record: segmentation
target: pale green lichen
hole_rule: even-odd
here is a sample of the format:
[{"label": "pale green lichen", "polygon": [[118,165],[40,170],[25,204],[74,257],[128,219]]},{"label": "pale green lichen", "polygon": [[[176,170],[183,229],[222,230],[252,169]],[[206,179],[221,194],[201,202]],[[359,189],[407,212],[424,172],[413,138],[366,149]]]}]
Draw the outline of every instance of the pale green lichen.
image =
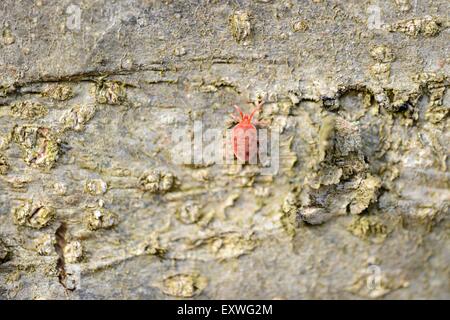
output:
[{"label": "pale green lichen", "polygon": [[294,237],[296,235],[296,231],[298,224],[297,219],[298,209],[300,205],[300,200],[299,202],[298,195],[294,192],[290,192],[285,198],[281,208],[282,215],[281,216],[280,221],[283,227],[286,232],[290,237]]},{"label": "pale green lichen", "polygon": [[62,84],[57,84],[55,85],[50,85],[45,88],[41,94],[44,97],[48,97],[54,100],[59,101],[65,101],[71,99],[74,95],[74,93],[72,87],[68,85]]},{"label": "pale green lichen", "polygon": [[172,190],[176,184],[176,180],[175,176],[171,173],[163,170],[155,169],[157,170],[151,170],[142,174],[139,180],[139,187],[143,190],[152,193],[165,193]]},{"label": "pale green lichen", "polygon": [[10,107],[11,113],[14,117],[25,119],[32,119],[44,117],[48,114],[48,110],[46,106],[45,106],[40,103],[26,100],[28,101],[23,101],[15,103]]},{"label": "pale green lichen", "polygon": [[9,170],[10,166],[6,158],[7,157],[0,153],[0,175],[6,175]]},{"label": "pale green lichen", "polygon": [[444,120],[448,115],[450,111],[450,107],[448,105],[444,105],[443,102],[444,96],[447,89],[448,83],[448,79],[443,74],[431,73],[421,73],[414,77],[414,78],[425,91],[425,92],[429,94],[429,100],[426,112],[425,113],[425,118],[432,123],[438,123]]},{"label": "pale green lichen", "polygon": [[358,237],[363,239],[367,239],[370,237],[374,237],[381,241],[385,239],[388,233],[387,228],[380,220],[377,216],[355,216],[352,221],[350,225],[348,226],[348,230],[354,235]]},{"label": "pale green lichen", "polygon": [[372,174],[367,174],[366,178],[364,178],[356,189],[353,200],[349,205],[349,209],[351,214],[358,214],[362,212],[372,203],[376,202],[378,195],[378,191],[381,186],[381,179],[378,177],[370,175]]},{"label": "pale green lichen", "polygon": [[16,39],[11,30],[10,27],[5,27],[7,28],[3,29],[2,36],[3,44],[6,46],[11,45],[16,42],[15,41]]},{"label": "pale green lichen", "polygon": [[380,45],[372,48],[370,52],[371,57],[378,62],[382,63],[386,63],[391,62],[395,60],[395,56],[391,49],[388,47],[384,45]]},{"label": "pale green lichen", "polygon": [[52,220],[56,217],[56,210],[50,206],[39,202],[35,203],[31,200],[23,202],[23,204],[17,207],[13,208],[13,219],[15,224],[20,226],[24,226],[37,229],[40,229],[50,224]]},{"label": "pale green lichen", "polygon": [[28,165],[45,169],[51,169],[55,164],[60,154],[60,141],[50,129],[45,127],[38,127],[27,125],[22,126],[15,126],[12,133],[14,141],[21,147],[24,154],[24,160]]},{"label": "pale green lichen", "polygon": [[383,63],[377,62],[370,67],[370,72],[374,78],[380,81],[389,79],[390,75],[391,68],[391,64],[389,63]]},{"label": "pale green lichen", "polygon": [[96,112],[96,108],[95,105],[76,105],[64,113],[60,120],[64,130],[72,130],[79,131],[83,130],[85,126],[94,116]]},{"label": "pale green lichen", "polygon": [[126,93],[125,84],[119,81],[106,81],[101,78],[93,88],[93,93],[95,97],[97,103],[104,104],[116,105],[122,103],[126,100]]},{"label": "pale green lichen", "polygon": [[100,179],[92,179],[86,181],[85,184],[84,191],[92,195],[101,195],[107,192],[108,186],[106,182]]},{"label": "pale green lichen", "polygon": [[87,212],[86,219],[85,218],[86,224],[88,229],[93,231],[101,229],[109,229],[115,226],[118,222],[118,218],[117,214],[103,208],[97,208]]},{"label": "pale green lichen", "polygon": [[160,258],[160,259],[164,259],[168,251],[168,249],[160,245],[158,238],[154,233],[150,238],[144,245],[142,251],[146,254],[156,256]]},{"label": "pale green lichen", "polygon": [[406,34],[409,36],[416,37],[420,35],[427,37],[433,37],[437,35],[444,29],[444,25],[441,20],[435,17],[430,16],[426,16],[422,18],[416,18],[404,20],[398,22],[387,26],[387,30],[391,32],[401,32]]},{"label": "pale green lichen", "polygon": [[199,204],[191,201],[187,201],[187,202],[177,209],[176,214],[177,219],[183,223],[186,224],[192,224],[197,222],[201,219],[204,214]]},{"label": "pale green lichen", "polygon": [[56,252],[55,249],[56,239],[54,234],[46,234],[34,240],[34,247],[38,254],[44,256],[49,256],[57,253]]},{"label": "pale green lichen", "polygon": [[207,284],[207,279],[204,277],[196,273],[190,273],[182,274],[182,273],[166,277],[163,281],[161,290],[164,293],[171,296],[186,298],[190,298],[195,296],[199,294],[206,288]]},{"label": "pale green lichen", "polygon": [[294,22],[292,26],[293,31],[296,32],[304,32],[308,30],[309,28],[307,22],[304,20],[299,20],[295,22]]},{"label": "pale green lichen", "polygon": [[245,11],[235,11],[229,18],[229,22],[232,35],[238,43],[243,41],[250,37],[252,30],[251,21],[251,17],[249,13]]}]

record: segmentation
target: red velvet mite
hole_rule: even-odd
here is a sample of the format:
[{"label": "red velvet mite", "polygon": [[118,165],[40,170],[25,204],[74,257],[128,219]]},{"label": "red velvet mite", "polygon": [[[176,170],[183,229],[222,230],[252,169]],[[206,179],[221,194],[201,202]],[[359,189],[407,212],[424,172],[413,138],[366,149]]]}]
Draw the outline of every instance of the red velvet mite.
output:
[{"label": "red velvet mite", "polygon": [[252,121],[253,117],[255,113],[260,111],[262,106],[264,102],[260,102],[253,110],[250,115],[243,113],[239,106],[235,105],[234,107],[239,114],[240,117],[236,117],[236,116],[232,114],[233,119],[239,123],[233,127],[232,132],[232,137],[233,151],[235,156],[240,160],[244,162],[249,162],[256,165],[258,147],[257,134],[257,130]]}]

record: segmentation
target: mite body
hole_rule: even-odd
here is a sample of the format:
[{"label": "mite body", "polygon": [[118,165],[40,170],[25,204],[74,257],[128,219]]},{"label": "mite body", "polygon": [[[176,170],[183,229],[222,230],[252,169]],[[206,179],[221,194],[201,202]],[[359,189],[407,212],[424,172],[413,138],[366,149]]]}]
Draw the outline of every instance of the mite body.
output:
[{"label": "mite body", "polygon": [[232,114],[233,119],[239,123],[233,127],[232,132],[232,142],[234,155],[241,161],[246,163],[255,164],[257,163],[258,144],[257,134],[257,130],[252,121],[253,117],[255,113],[260,111],[263,103],[261,101],[251,113],[250,115],[244,114],[239,106],[234,106],[236,110],[239,114],[239,118]]}]

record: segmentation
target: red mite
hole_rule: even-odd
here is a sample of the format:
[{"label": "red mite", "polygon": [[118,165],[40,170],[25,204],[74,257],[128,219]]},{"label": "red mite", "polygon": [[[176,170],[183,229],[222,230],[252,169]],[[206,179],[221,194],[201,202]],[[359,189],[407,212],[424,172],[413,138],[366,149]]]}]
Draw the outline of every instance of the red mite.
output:
[{"label": "red mite", "polygon": [[241,117],[236,117],[235,115],[231,115],[233,119],[239,122],[232,130],[232,137],[233,151],[235,156],[240,160],[244,162],[249,162],[252,164],[256,164],[257,158],[258,145],[257,136],[257,130],[253,124],[252,125],[252,120],[255,113],[260,111],[262,106],[264,102],[260,102],[256,107],[251,113],[250,115],[243,113],[239,106],[234,105],[234,107]]}]

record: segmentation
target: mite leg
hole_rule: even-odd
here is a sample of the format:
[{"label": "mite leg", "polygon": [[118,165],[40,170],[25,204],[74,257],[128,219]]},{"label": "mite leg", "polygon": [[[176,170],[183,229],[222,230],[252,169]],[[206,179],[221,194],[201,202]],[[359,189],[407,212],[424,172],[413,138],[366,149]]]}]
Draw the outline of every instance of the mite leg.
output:
[{"label": "mite leg", "polygon": [[229,114],[232,119],[236,122],[239,123],[241,121],[236,115],[229,113],[231,114]]},{"label": "mite leg", "polygon": [[235,143],[234,138],[232,134],[225,133],[225,138],[223,141],[223,146],[224,150],[223,154],[225,158],[225,164],[231,164],[233,163],[235,159],[234,146]]},{"label": "mite leg", "polygon": [[261,102],[257,104],[255,108],[250,115],[250,119],[251,121],[256,112],[258,112],[262,110],[262,106],[264,103],[264,101],[261,101]]},{"label": "mite leg", "polygon": [[241,119],[243,118],[243,113],[239,106],[235,105],[234,106],[234,107],[236,110],[240,115]]}]

